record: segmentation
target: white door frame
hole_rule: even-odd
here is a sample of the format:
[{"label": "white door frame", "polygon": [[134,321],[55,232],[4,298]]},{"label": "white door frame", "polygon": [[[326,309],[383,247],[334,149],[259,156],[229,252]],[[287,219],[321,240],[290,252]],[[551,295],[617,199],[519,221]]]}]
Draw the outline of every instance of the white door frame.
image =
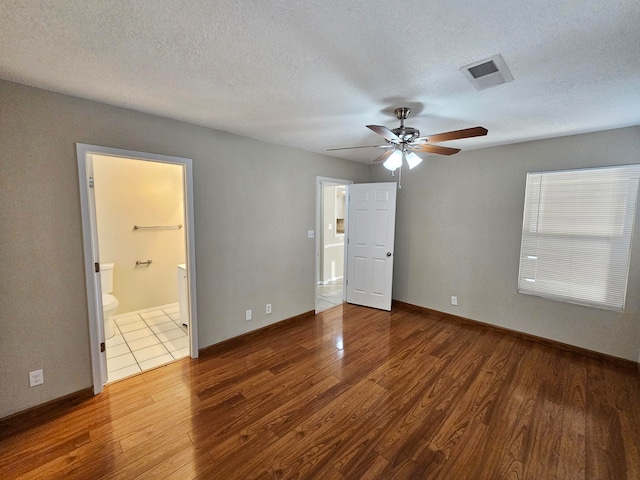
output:
[{"label": "white door frame", "polygon": [[[326,184],[349,185],[354,183],[354,181],[327,177],[317,176],[316,179],[316,220],[315,231],[316,247],[314,297],[314,312],[318,314],[317,307],[318,286],[320,279],[320,233],[322,226],[322,220],[321,216],[322,210],[323,188]],[[348,223],[347,213],[348,209],[348,199],[347,197],[345,208],[345,233]],[[345,242],[344,268],[346,273],[346,257],[347,249]],[[343,281],[343,302],[345,299],[345,287],[346,281]],[[346,274],[344,278],[346,279]],[[346,233],[345,238],[346,241]]]},{"label": "white door frame", "polygon": [[101,393],[106,382],[106,354],[101,351],[101,344],[105,342],[104,335],[104,322],[101,304],[98,300],[98,295],[101,291],[100,276],[95,273],[95,263],[99,261],[97,242],[97,229],[94,196],[90,194],[89,177],[93,177],[91,156],[95,154],[180,165],[184,166],[184,179],[183,190],[184,194],[186,249],[186,259],[188,276],[190,321],[189,328],[191,358],[198,358],[198,343],[195,258],[195,245],[192,159],[162,155],[77,143],[76,148],[78,166],[82,221],[86,290],[88,309],[91,357],[94,395]]}]

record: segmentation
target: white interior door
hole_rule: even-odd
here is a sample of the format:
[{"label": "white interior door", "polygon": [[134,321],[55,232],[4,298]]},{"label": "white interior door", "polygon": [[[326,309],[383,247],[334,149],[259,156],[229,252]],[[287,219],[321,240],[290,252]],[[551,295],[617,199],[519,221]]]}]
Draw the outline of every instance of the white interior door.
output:
[{"label": "white interior door", "polygon": [[391,310],[391,301],[393,274],[394,241],[397,185],[394,181],[389,183],[355,184],[348,186],[349,195],[347,249],[347,302],[388,311]]}]

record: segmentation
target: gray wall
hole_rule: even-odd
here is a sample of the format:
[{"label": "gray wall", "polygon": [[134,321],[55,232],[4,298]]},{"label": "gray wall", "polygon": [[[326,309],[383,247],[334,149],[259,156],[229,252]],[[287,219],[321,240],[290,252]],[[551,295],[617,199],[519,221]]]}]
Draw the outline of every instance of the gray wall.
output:
[{"label": "gray wall", "polygon": [[[92,386],[75,142],[193,158],[199,329],[201,348],[314,308],[314,241],[305,237],[315,223],[315,176],[389,182],[389,172],[379,166],[371,167],[260,142],[167,119],[0,81],[0,286],[0,417]],[[398,199],[394,295],[396,299],[636,361],[640,344],[640,234],[634,240],[626,309],[621,314],[516,294],[519,248],[526,171],[534,171],[640,162],[640,131],[637,127],[465,152],[449,158],[433,156],[404,176]],[[46,384],[29,389],[27,372],[43,367]],[[254,321],[244,322],[244,310],[254,309]],[[264,303],[273,303],[273,315],[264,316]],[[451,307],[449,296],[458,295],[460,306]]]},{"label": "gray wall", "polygon": [[[307,239],[307,231],[315,226],[315,176],[323,176],[368,181],[369,169],[364,165],[260,142],[180,122],[14,84],[0,81],[0,223],[2,230],[0,260],[0,418],[10,414],[91,386],[91,372],[78,179],[75,142],[193,158],[199,338],[201,348],[289,317],[314,309],[315,240]],[[44,368],[45,385],[28,388],[28,371]],[[244,322],[245,309],[254,310],[254,321]],[[268,318],[264,314],[265,303],[273,303],[273,312]]]},{"label": "gray wall", "polygon": [[[463,152],[451,157],[430,156],[412,171],[405,171],[398,196],[393,299],[457,315],[631,360],[637,361],[640,345],[640,221],[636,215],[636,233],[633,243],[625,311],[619,313],[516,294],[526,172],[633,163],[640,163],[640,127],[621,129]],[[381,166],[372,170],[372,181],[390,181],[390,173]],[[450,305],[451,295],[458,295],[459,307]]]}]

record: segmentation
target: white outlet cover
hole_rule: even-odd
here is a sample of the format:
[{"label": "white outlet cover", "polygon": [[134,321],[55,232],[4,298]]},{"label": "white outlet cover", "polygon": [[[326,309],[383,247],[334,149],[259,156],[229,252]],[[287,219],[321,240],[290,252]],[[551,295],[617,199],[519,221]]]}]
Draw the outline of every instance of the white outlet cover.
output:
[{"label": "white outlet cover", "polygon": [[30,387],[33,387],[44,383],[43,373],[42,369],[30,372],[29,373],[29,377]]},{"label": "white outlet cover", "polygon": [[246,321],[250,321],[252,318],[252,311],[253,310],[249,309],[247,311],[246,309],[246,314],[245,319]]},{"label": "white outlet cover", "polygon": [[315,231],[313,230],[308,230],[308,238],[315,238]]}]

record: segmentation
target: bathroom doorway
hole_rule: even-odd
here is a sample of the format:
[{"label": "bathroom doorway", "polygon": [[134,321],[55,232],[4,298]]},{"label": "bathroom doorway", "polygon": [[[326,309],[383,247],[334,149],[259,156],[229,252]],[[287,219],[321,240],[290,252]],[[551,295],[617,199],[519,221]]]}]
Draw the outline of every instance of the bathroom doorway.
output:
[{"label": "bathroom doorway", "polygon": [[347,206],[346,185],[353,183],[352,181],[322,177],[317,177],[316,198],[317,207],[316,212],[316,274],[315,297],[315,312],[317,313],[342,304],[345,297],[344,291],[345,253],[345,231],[347,219]]},{"label": "bathroom doorway", "polygon": [[[85,269],[87,273],[87,287],[95,393],[99,393],[105,383],[115,381],[187,356],[197,357],[197,319],[195,313],[195,288],[191,160],[77,144],[83,212],[83,231],[85,239]],[[117,307],[114,316],[110,315],[111,299]]]}]

